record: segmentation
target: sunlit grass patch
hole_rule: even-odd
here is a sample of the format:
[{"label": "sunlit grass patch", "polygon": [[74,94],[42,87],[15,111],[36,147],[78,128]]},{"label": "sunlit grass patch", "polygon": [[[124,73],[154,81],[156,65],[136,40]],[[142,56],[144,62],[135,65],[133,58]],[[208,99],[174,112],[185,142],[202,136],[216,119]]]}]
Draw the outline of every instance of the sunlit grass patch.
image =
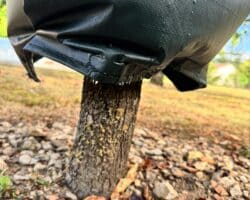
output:
[{"label": "sunlit grass patch", "polygon": [[10,68],[0,67],[0,73],[1,78],[0,81],[0,101],[5,102],[4,101],[22,104],[26,106],[37,106],[46,107],[50,106],[54,107],[63,106],[69,106],[80,102],[80,92],[82,76],[73,73],[48,70],[38,70],[42,80],[41,83],[37,83],[27,78],[23,69],[21,68]]},{"label": "sunlit grass patch", "polygon": [[[143,85],[142,98],[138,118],[138,126],[142,126],[154,130],[173,135],[190,138],[200,135],[215,138],[220,138],[234,136],[238,137],[242,144],[250,145],[250,108],[249,104],[250,100],[250,90],[210,86],[205,89],[184,93],[178,92],[170,82],[166,81],[164,88],[158,87],[151,84],[146,80]],[[41,83],[36,83],[26,77],[24,69],[20,68],[0,67],[0,118],[8,116],[16,121],[29,119],[29,121],[44,120],[44,119],[69,121],[76,124],[79,112],[83,76],[77,73],[39,69],[38,74],[42,81]]]}]

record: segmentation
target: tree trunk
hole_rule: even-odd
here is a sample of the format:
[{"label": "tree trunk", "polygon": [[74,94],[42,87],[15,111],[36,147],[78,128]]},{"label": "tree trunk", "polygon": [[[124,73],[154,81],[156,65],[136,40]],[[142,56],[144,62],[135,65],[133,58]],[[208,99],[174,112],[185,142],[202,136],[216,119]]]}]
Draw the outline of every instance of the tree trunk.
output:
[{"label": "tree trunk", "polygon": [[158,73],[153,76],[152,75],[151,82],[152,83],[159,86],[163,87],[164,85],[164,84],[163,80],[164,76],[162,72],[160,72]]},{"label": "tree trunk", "polygon": [[119,180],[121,178],[127,173],[127,161],[136,120],[136,117],[139,105],[141,89],[141,82],[133,83],[130,85],[118,86],[103,84],[96,84],[88,78],[85,78],[83,89],[83,95],[82,99],[80,117],[77,134],[72,152],[66,181],[70,189],[81,199],[91,195],[110,197],[111,194]]}]

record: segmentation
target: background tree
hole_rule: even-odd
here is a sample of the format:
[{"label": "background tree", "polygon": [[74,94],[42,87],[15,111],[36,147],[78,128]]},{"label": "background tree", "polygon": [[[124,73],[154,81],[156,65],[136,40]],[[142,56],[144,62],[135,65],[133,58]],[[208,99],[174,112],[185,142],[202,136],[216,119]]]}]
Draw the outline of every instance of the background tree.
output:
[{"label": "background tree", "polygon": [[0,7],[4,6],[5,4],[6,6],[6,0],[0,0]]},{"label": "background tree", "polygon": [[250,29],[250,15],[245,21],[240,29],[235,33],[231,39],[229,44],[226,49],[223,49],[212,63],[210,63],[208,74],[208,83],[213,84],[217,84],[219,83],[221,78],[217,73],[218,70],[217,65],[219,64],[228,63],[232,64],[235,68],[235,73],[233,73],[229,76],[227,78],[223,84],[228,86],[235,87],[245,88],[249,88],[250,84],[250,61],[245,59],[243,55],[237,51],[240,51],[234,49],[240,45],[242,41],[248,37]]},{"label": "background tree", "polygon": [[7,25],[6,12],[7,8],[6,10],[6,1],[4,0],[0,0],[0,37],[6,37],[7,35]]},{"label": "background tree", "polygon": [[151,78],[150,83],[151,81],[151,83],[162,87],[163,85],[164,87],[164,74],[161,72],[160,72],[156,74]]}]

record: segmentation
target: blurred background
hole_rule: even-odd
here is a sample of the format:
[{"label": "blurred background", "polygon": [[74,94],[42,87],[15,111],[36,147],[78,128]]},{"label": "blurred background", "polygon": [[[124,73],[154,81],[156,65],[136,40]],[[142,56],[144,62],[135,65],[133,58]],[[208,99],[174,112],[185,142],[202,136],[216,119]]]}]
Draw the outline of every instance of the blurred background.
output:
[{"label": "blurred background", "polygon": [[[130,186],[126,191],[143,195],[145,199],[150,199],[149,196],[145,197],[145,187],[148,186],[154,195],[161,195],[150,185],[157,174],[161,174],[165,180],[171,183],[178,194],[184,191],[194,191],[194,199],[200,198],[209,193],[216,199],[227,199],[231,197],[235,199],[250,199],[249,191],[250,183],[250,96],[250,16],[242,25],[227,44],[210,64],[208,75],[208,88],[196,91],[184,93],[178,92],[168,80],[160,75],[155,81],[144,80],[142,97],[134,139],[130,156],[130,163],[144,163],[140,171],[147,174],[144,178],[142,174],[134,185]],[[70,193],[54,182],[50,178],[57,175],[60,177],[60,156],[65,158],[65,154],[72,145],[73,135],[78,119],[81,99],[82,76],[57,63],[44,59],[36,64],[42,83],[35,83],[27,78],[25,72],[6,37],[6,0],[0,0],[0,148],[0,200],[2,194],[11,196],[8,189],[9,184],[12,192],[14,186],[15,193],[22,194],[24,198],[30,195],[17,182],[27,181],[26,187],[33,187],[33,191],[40,191],[41,195],[55,194],[51,199],[60,193],[70,199]],[[41,150],[43,155],[47,154],[57,162],[43,161],[26,166],[27,160],[19,160],[23,149],[30,150],[35,155]],[[1,159],[14,164],[9,170],[6,176],[1,175]],[[40,174],[42,166],[47,169],[47,165],[51,165],[54,175]],[[29,166],[39,171],[33,178],[27,177]],[[167,163],[162,161],[164,156],[169,155]],[[219,182],[224,190],[219,190],[216,186]],[[30,135],[19,137],[22,131]],[[192,174],[192,178],[186,179],[182,177]],[[189,156],[194,158],[190,165]],[[228,181],[233,181],[232,185],[228,186]],[[215,180],[216,185],[213,181],[210,186],[210,180]],[[7,134],[5,139],[1,134]],[[49,187],[52,181],[54,187]],[[174,170],[168,168],[175,166]],[[224,180],[224,185],[219,181]],[[43,144],[40,147],[37,143]],[[195,190],[191,188],[190,183]]]}]

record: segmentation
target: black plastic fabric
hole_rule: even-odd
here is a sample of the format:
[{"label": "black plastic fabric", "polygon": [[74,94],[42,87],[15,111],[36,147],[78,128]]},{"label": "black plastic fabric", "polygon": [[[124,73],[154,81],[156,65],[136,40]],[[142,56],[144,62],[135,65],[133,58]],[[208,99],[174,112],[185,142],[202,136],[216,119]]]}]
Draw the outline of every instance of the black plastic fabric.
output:
[{"label": "black plastic fabric", "polygon": [[150,77],[158,71],[163,71],[173,82],[179,90],[184,91],[206,87],[206,79],[207,65],[225,44],[250,12],[250,0],[72,0],[68,1],[56,0],[7,0],[8,12],[8,31],[9,37],[19,57],[32,79],[39,81],[32,64],[42,57],[48,57],[100,82],[111,84],[124,84]]}]

